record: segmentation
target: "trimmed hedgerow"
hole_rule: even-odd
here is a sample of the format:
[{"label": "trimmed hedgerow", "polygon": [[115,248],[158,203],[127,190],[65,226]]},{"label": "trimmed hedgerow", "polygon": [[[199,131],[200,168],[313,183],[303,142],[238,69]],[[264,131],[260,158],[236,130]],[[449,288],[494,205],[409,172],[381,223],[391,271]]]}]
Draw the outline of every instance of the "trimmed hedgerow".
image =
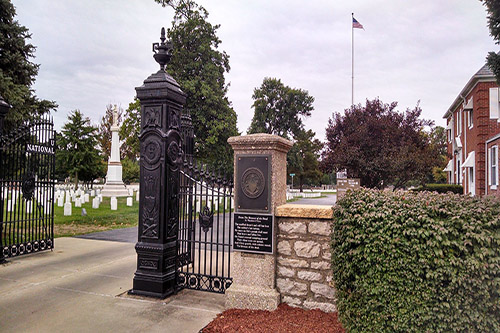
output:
[{"label": "trimmed hedgerow", "polygon": [[349,332],[500,332],[500,203],[494,199],[481,199],[453,194],[440,194],[429,192],[385,192],[363,189],[347,192],[334,209],[334,230],[332,234],[332,265],[339,315],[343,325]]},{"label": "trimmed hedgerow", "polygon": [[463,194],[463,187],[462,185],[454,184],[424,184],[426,185],[413,189],[413,191],[430,191],[440,193],[445,193],[450,192],[458,194]]}]

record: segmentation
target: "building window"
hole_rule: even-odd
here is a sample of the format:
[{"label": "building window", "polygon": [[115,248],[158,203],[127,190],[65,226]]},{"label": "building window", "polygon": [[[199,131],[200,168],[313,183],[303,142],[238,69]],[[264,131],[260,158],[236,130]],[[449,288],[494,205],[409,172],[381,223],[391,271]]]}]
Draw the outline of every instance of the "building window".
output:
[{"label": "building window", "polygon": [[471,128],[473,127],[473,109],[470,109],[468,113],[468,127]]},{"label": "building window", "polygon": [[497,181],[498,175],[498,147],[496,146],[492,146],[490,152],[490,184],[492,188],[496,188],[497,187],[498,179]]}]

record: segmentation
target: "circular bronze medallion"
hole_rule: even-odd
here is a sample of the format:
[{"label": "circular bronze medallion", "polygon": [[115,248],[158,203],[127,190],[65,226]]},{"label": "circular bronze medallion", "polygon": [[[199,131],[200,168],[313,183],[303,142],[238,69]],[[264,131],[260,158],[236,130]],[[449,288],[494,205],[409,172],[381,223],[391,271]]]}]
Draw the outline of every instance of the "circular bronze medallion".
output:
[{"label": "circular bronze medallion", "polygon": [[263,193],[265,185],[265,179],[263,174],[258,168],[252,167],[245,170],[242,176],[241,181],[241,185],[243,193],[249,198],[253,199],[257,198]]}]

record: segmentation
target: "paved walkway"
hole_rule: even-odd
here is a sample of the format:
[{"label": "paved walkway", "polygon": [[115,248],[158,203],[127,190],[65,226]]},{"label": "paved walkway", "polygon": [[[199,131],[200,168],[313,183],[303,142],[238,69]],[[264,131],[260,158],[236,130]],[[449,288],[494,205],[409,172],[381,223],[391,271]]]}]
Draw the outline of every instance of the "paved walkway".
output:
[{"label": "paved walkway", "polygon": [[132,288],[133,277],[136,267],[136,256],[133,243],[101,241],[76,238],[57,238],[55,242],[55,250],[9,259],[8,263],[0,266],[0,331],[5,332],[173,332],[197,332],[209,323],[219,313],[223,311],[224,296],[205,292],[185,290],[176,295],[165,300],[159,300],[126,296],[126,292]]},{"label": "paved walkway", "polygon": [[292,204],[297,204],[316,205],[327,205],[331,206],[335,205],[337,197],[336,194],[329,194],[325,196],[327,197],[319,198],[300,198],[299,200],[289,203]]}]

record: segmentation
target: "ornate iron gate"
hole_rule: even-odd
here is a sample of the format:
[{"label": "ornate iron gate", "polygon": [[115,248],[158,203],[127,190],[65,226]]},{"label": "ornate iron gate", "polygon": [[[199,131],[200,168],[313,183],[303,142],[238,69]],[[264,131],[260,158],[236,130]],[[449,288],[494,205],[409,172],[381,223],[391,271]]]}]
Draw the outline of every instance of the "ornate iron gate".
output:
[{"label": "ornate iron gate", "polygon": [[52,120],[47,117],[24,124],[11,133],[0,137],[0,243],[2,250],[2,255],[1,259],[45,250],[53,248],[54,242],[53,224],[54,220],[54,202],[55,136]]},{"label": "ornate iron gate", "polygon": [[178,242],[177,279],[177,285],[180,290],[184,288],[223,293],[232,283],[230,268],[231,252],[231,226],[233,202],[233,183],[220,176],[208,171],[204,166],[185,162],[181,169],[180,184],[180,198]]}]

